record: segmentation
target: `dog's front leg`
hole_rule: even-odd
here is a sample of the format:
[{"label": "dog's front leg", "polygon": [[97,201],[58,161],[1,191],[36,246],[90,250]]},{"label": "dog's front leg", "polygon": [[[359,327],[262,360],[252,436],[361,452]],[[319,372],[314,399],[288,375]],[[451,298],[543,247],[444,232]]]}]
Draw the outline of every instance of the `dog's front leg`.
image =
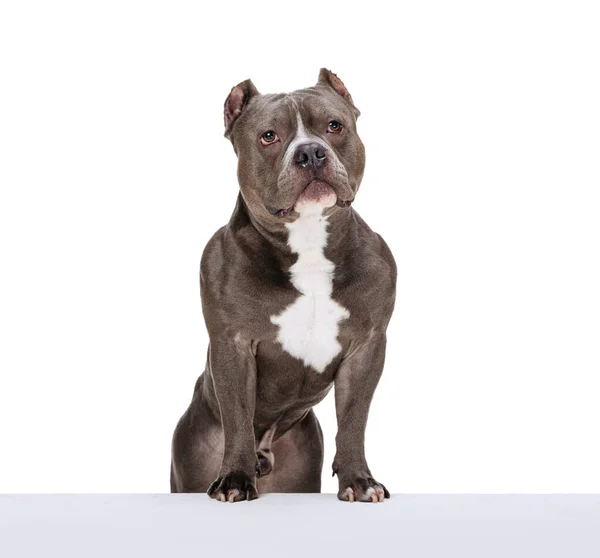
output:
[{"label": "dog's front leg", "polygon": [[336,453],[333,464],[333,472],[338,475],[339,485],[338,498],[347,501],[381,502],[390,496],[385,486],[373,479],[366,460],[364,446],[365,431],[370,403],[382,372],[385,358],[386,337],[384,333],[373,333],[368,339],[352,349],[342,362],[335,378],[335,397],[338,428],[336,439]]},{"label": "dog's front leg", "polygon": [[252,500],[258,497],[256,485],[256,472],[258,464],[255,446],[253,423],[256,394],[256,362],[250,344],[233,340],[211,340],[209,351],[209,367],[219,406],[224,437],[224,453],[219,476],[208,489],[209,496],[224,502],[234,502],[244,500]]}]

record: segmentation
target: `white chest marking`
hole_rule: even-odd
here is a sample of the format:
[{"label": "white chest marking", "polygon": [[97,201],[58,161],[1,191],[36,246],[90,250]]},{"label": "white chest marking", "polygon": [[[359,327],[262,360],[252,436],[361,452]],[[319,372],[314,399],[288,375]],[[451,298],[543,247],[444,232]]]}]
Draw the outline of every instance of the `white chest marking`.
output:
[{"label": "white chest marking", "polygon": [[342,349],[337,339],[340,321],[349,317],[349,311],[331,298],[334,264],[324,256],[323,250],[327,240],[327,218],[322,216],[323,205],[311,202],[299,209],[300,215],[296,221],[286,224],[289,231],[288,244],[294,253],[298,253],[298,260],[290,269],[292,283],[301,293],[297,300],[280,314],[271,318],[271,322],[279,326],[278,339],[287,353],[303,361],[305,365],[313,367],[317,372],[323,372],[326,367]]}]

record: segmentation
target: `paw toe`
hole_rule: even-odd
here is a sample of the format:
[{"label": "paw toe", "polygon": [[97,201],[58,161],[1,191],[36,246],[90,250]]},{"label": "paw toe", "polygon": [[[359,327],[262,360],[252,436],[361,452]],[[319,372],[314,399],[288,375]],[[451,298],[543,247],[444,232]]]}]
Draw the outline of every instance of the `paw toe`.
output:
[{"label": "paw toe", "polygon": [[240,498],[240,491],[237,489],[232,489],[234,490],[229,490],[227,494],[227,502],[232,503],[239,500]]},{"label": "paw toe", "polygon": [[339,499],[344,500],[342,501],[354,502],[355,500],[355,493],[352,487],[348,487],[341,491],[338,495]]}]

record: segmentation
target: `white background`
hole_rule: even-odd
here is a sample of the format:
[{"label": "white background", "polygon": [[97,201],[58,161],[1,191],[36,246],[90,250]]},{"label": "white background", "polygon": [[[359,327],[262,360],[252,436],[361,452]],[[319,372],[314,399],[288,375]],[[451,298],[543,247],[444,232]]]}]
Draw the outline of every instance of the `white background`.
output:
[{"label": "white background", "polygon": [[[399,267],[397,306],[390,326],[387,365],[373,404],[367,434],[367,453],[373,474],[393,492],[600,492],[599,396],[600,348],[600,17],[595,2],[309,2],[270,3],[138,2],[22,2],[0,4],[0,491],[51,492],[168,492],[171,433],[190,400],[195,379],[204,367],[207,344],[199,297],[199,256],[212,233],[229,219],[237,194],[235,155],[223,135],[222,104],[231,87],[250,76],[261,92],[287,91],[314,84],[323,65],[339,74],[362,112],[358,128],[367,149],[367,170],[355,208],[389,242]],[[317,409],[326,439],[323,491],[337,490],[330,475],[335,427],[332,394]]]}]

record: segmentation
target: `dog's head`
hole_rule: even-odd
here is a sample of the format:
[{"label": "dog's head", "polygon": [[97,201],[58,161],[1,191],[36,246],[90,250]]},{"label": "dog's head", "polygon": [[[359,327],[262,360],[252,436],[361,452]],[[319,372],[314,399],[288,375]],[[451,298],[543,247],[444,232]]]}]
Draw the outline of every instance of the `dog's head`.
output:
[{"label": "dog's head", "polygon": [[304,203],[318,202],[328,213],[348,207],[356,195],[364,172],[365,158],[364,147],[357,133],[356,120],[360,113],[343,83],[336,75],[322,68],[315,86],[285,94],[260,94],[249,79],[233,87],[225,103],[225,134],[231,141],[238,158],[238,178],[242,195],[251,212],[263,220],[294,220]]}]

